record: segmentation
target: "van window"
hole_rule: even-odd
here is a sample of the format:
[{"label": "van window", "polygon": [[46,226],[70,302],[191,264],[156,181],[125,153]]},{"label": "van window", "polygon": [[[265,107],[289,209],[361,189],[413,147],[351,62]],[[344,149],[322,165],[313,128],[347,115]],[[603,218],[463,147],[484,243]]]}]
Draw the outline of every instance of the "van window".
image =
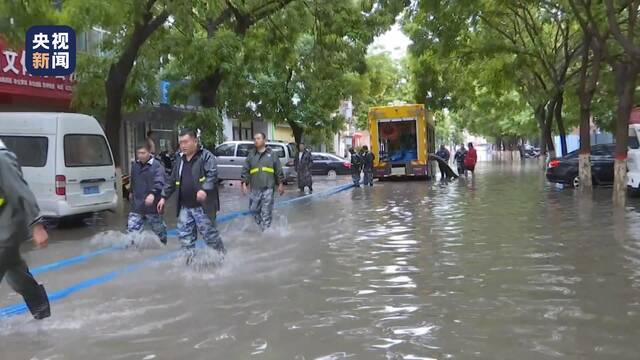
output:
[{"label": "van window", "polygon": [[8,149],[12,151],[17,156],[20,167],[44,167],[47,161],[48,145],[48,138],[44,137],[18,136],[0,136],[0,138],[4,143]]},{"label": "van window", "polygon": [[88,134],[73,134],[64,136],[64,147],[65,165],[68,167],[86,167],[109,166],[113,164],[111,154],[104,136]]},{"label": "van window", "polygon": [[236,145],[234,144],[222,144],[215,149],[214,154],[215,156],[222,157],[230,157],[234,156],[235,149]]},{"label": "van window", "polygon": [[279,158],[283,158],[287,156],[286,155],[284,147],[280,145],[278,145],[266,144],[267,148],[271,149]]},{"label": "van window", "polygon": [[252,144],[238,144],[236,157],[247,157],[249,153],[254,147],[254,145]]}]

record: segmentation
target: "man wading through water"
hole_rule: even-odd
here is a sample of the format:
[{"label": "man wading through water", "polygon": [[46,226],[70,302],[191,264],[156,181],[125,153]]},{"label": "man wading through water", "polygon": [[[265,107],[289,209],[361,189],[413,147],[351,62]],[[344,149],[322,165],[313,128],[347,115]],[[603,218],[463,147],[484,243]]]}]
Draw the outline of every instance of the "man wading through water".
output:
[{"label": "man wading through water", "polygon": [[[157,211],[157,204],[162,191],[165,186],[165,168],[151,153],[147,144],[143,144],[138,146],[136,153],[137,160],[132,163],[130,174],[131,191],[129,197],[131,204],[131,210],[128,217],[128,233],[142,233],[146,222],[158,237],[162,244],[167,245],[167,232],[166,225],[162,217]],[[131,245],[135,245],[134,239],[131,239]]]},{"label": "man wading through water", "polygon": [[284,193],[284,187],[283,183],[285,178],[279,158],[270,149],[266,147],[266,136],[262,133],[257,133],[254,137],[254,142],[255,148],[250,151],[246,159],[242,172],[242,190],[245,195],[249,192],[250,209],[258,226],[264,231],[270,227],[272,222],[272,214],[274,205],[275,189],[277,185],[280,196]]},{"label": "man wading through water", "polygon": [[21,169],[14,154],[7,150],[0,139],[0,282],[6,273],[8,285],[21,295],[34,318],[40,320],[50,316],[50,310],[49,301],[45,289],[34,279],[25,262],[21,257],[19,249],[21,244],[31,236],[37,248],[46,247],[48,240],[48,235],[39,217],[39,208],[34,195],[23,178]]},{"label": "man wading through water", "polygon": [[215,222],[216,214],[219,209],[217,166],[216,158],[212,153],[200,146],[195,131],[188,129],[183,129],[179,135],[179,143],[182,154],[176,158],[171,176],[162,193],[162,197],[157,206],[160,214],[164,212],[165,202],[177,189],[178,193],[178,236],[182,244],[182,248],[187,252],[187,264],[191,262],[195,253],[195,246],[198,232],[200,232],[206,244],[221,254],[226,252]]}]

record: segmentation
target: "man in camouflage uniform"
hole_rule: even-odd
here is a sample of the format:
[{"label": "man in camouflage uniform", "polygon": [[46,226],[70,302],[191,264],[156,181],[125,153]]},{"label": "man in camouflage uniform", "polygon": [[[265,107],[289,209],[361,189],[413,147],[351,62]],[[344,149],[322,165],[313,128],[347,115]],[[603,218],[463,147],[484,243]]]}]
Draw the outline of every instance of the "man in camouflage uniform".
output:
[{"label": "man in camouflage uniform", "polygon": [[362,164],[362,159],[360,155],[352,148],[349,149],[351,160],[351,166],[352,180],[355,186],[360,187],[361,176]]},{"label": "man in camouflage uniform", "polygon": [[5,145],[0,140],[0,282],[6,273],[8,284],[23,297],[27,306],[34,318],[39,320],[50,316],[50,310],[49,301],[44,287],[35,280],[21,256],[19,251],[20,245],[26,240],[32,237],[36,246],[40,248],[46,246],[48,242],[48,235],[40,219],[40,210],[34,195],[23,178],[21,169],[14,154],[6,149]]},{"label": "man in camouflage uniform", "polygon": [[132,163],[130,175],[131,191],[130,195],[131,209],[128,218],[128,233],[137,233],[142,232],[145,222],[150,226],[152,230],[159,238],[162,243],[166,245],[167,241],[167,232],[166,225],[164,221],[157,211],[157,205],[163,189],[165,185],[165,170],[160,161],[153,157],[146,144],[138,147],[136,151],[137,161]]},{"label": "man in camouflage uniform", "polygon": [[284,188],[283,183],[285,178],[279,158],[270,149],[266,147],[266,136],[262,133],[257,133],[254,137],[254,142],[255,148],[251,150],[246,159],[242,172],[242,190],[245,195],[250,191],[250,210],[253,214],[256,222],[263,232],[271,226],[274,203],[274,193],[277,185],[280,196],[284,193]]},{"label": "man in camouflage uniform", "polygon": [[187,263],[190,263],[195,253],[195,248],[198,231],[202,235],[206,244],[222,254],[226,252],[215,221],[219,205],[217,166],[216,158],[212,153],[200,146],[196,133],[190,129],[185,129],[180,132],[179,142],[182,153],[175,161],[171,177],[167,182],[162,193],[162,198],[158,203],[158,212],[162,214],[164,210],[166,199],[170,198],[174,192],[178,191],[178,235],[184,249],[187,253]]},{"label": "man in camouflage uniform", "polygon": [[304,143],[299,143],[299,153],[295,160],[295,167],[297,174],[298,186],[301,192],[304,192],[305,187],[308,187],[311,194],[313,192],[312,183],[312,179],[311,166],[313,162],[311,152],[306,148]]},{"label": "man in camouflage uniform", "polygon": [[373,186],[373,164],[375,157],[375,155],[369,151],[366,145],[362,147],[362,152],[361,156],[363,165],[364,183],[365,186],[370,185],[368,186]]}]

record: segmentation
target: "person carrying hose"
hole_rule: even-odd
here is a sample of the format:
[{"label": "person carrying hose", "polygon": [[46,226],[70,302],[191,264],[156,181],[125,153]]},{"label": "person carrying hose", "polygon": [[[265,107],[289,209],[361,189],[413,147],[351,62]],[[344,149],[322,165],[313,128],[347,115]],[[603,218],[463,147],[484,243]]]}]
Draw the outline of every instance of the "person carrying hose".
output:
[{"label": "person carrying hose", "polygon": [[264,231],[270,227],[272,222],[272,214],[274,205],[275,191],[276,186],[280,195],[284,194],[284,185],[285,177],[279,157],[268,148],[266,146],[266,137],[264,133],[257,133],[254,137],[254,142],[255,148],[249,152],[242,170],[242,190],[245,195],[249,194],[249,204],[250,210],[254,217],[256,224]]},{"label": "person carrying hose", "polygon": [[31,237],[38,248],[45,247],[48,242],[48,235],[39,215],[40,211],[35,197],[23,177],[21,169],[14,154],[8,150],[0,139],[0,282],[6,274],[8,284],[23,297],[26,304],[33,317],[38,320],[50,317],[50,305],[44,286],[39,284],[31,274],[26,263],[22,258],[19,250],[21,243]]}]

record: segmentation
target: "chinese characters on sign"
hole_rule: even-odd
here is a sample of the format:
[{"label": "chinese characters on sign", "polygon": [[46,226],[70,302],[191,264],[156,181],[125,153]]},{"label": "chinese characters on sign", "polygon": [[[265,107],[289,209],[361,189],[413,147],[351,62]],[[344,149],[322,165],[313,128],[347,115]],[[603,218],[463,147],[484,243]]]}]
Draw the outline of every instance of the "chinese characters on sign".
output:
[{"label": "chinese characters on sign", "polygon": [[64,100],[71,100],[72,89],[75,73],[68,76],[34,76],[28,73],[26,67],[26,50],[14,50],[5,46],[5,44],[0,38],[0,93],[48,98]]},{"label": "chinese characters on sign", "polygon": [[44,76],[63,76],[72,74],[75,70],[76,58],[76,52],[75,33],[73,29],[67,26],[33,26],[27,31],[25,48],[26,50],[26,69],[29,74]]}]

